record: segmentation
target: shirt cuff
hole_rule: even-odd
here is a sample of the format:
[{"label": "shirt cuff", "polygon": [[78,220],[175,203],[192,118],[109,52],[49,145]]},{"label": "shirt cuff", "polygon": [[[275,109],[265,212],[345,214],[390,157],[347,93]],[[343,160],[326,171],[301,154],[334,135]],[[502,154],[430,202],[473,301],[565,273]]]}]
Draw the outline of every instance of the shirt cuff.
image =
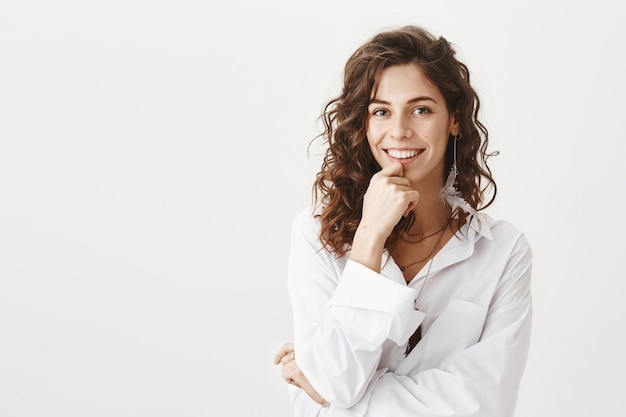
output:
[{"label": "shirt cuff", "polygon": [[335,291],[328,304],[336,318],[351,322],[358,326],[360,324],[367,327],[371,333],[374,329],[382,331],[381,336],[390,339],[399,345],[403,345],[425,317],[423,313],[414,309],[414,302],[417,296],[417,290],[396,283],[357,262],[349,260],[346,265]]}]

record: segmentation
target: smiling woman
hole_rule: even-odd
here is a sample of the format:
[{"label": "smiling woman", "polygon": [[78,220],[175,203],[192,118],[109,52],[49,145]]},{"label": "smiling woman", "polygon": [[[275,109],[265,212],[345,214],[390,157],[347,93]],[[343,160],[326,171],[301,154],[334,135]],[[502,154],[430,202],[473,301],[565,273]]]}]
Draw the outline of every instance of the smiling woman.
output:
[{"label": "smiling woman", "polygon": [[314,186],[316,204],[300,213],[293,223],[288,279],[294,322],[294,342],[285,344],[274,357],[289,387],[296,416],[506,416],[512,415],[528,352],[532,311],[530,289],[532,253],[524,234],[507,222],[493,219],[482,211],[495,199],[495,184],[487,164],[487,131],[477,118],[479,100],[469,81],[469,69],[456,59],[450,43],[417,27],[410,26],[378,34],[355,51],[345,66],[343,94],[329,102],[324,115],[327,152]]},{"label": "smiling woman", "polygon": [[430,82],[416,63],[388,67],[382,71],[376,93],[369,106],[370,113],[367,126],[367,138],[373,155],[379,165],[384,168],[394,163],[400,163],[403,168],[404,177],[409,179],[411,187],[417,189],[432,183],[436,184],[441,181],[441,173],[444,169],[446,147],[450,135],[458,136],[459,126],[454,113],[450,114],[446,108],[444,99],[437,87]]}]

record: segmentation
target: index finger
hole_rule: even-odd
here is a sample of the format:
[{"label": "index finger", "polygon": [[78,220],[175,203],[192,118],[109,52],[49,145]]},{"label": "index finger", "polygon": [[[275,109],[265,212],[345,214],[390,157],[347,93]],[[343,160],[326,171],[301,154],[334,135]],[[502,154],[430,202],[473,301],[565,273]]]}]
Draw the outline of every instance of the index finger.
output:
[{"label": "index finger", "polygon": [[403,176],[403,169],[402,164],[398,162],[395,162],[385,167],[378,172],[380,173],[387,176]]},{"label": "index finger", "polygon": [[276,354],[274,360],[274,364],[279,364],[281,361],[282,357],[294,351],[294,345],[292,342],[288,342],[283,345]]}]

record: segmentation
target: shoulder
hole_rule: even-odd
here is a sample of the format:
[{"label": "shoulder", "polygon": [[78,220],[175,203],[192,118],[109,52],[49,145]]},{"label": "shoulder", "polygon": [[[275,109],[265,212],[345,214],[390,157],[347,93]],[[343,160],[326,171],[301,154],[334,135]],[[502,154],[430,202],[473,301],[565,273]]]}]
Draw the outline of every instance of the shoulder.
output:
[{"label": "shoulder", "polygon": [[480,226],[476,227],[478,233],[485,237],[483,244],[487,244],[496,247],[501,251],[514,252],[526,252],[528,256],[532,256],[532,251],[531,246],[524,232],[508,220],[502,219],[496,219],[485,213],[479,213],[475,220],[479,222]]},{"label": "shoulder", "polygon": [[297,232],[304,233],[308,233],[312,232],[318,234],[321,227],[318,210],[311,206],[307,206],[298,212],[293,219],[291,229],[292,227],[292,233]]},{"label": "shoulder", "polygon": [[291,229],[291,238],[293,244],[304,244],[315,247],[319,249],[321,247],[319,239],[319,235],[321,227],[321,222],[318,215],[318,210],[311,206],[309,206],[300,210],[295,216],[292,222]]},{"label": "shoulder", "polygon": [[316,210],[312,207],[306,207],[297,213],[292,222],[291,232],[290,253],[291,264],[300,266],[313,264],[327,268],[332,268],[339,271],[345,266],[346,257],[339,257],[335,254],[330,252],[322,243],[320,239],[321,221],[319,215],[319,210]]},{"label": "shoulder", "polygon": [[533,253],[529,242],[524,232],[507,220],[501,219],[496,219],[486,216],[486,221],[492,235],[491,239],[479,239],[476,244],[474,254],[483,262],[488,263],[488,268],[494,272],[494,276],[498,276],[498,284],[491,302],[491,308],[495,308],[498,304],[502,305],[520,299],[529,300],[533,260]]}]

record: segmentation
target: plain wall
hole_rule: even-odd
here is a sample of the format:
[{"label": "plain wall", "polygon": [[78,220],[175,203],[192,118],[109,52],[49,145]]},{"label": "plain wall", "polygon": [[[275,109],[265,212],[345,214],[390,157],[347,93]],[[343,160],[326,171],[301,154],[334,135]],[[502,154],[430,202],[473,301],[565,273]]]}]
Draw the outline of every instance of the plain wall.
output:
[{"label": "plain wall", "polygon": [[516,417],[624,416],[626,287],[623,269],[626,168],[624,163],[625,27],[617,2],[517,1],[394,1],[240,2],[116,0],[107,2],[4,0],[0,5],[0,417],[234,416],[285,417],[292,415],[285,385],[271,359],[280,345],[291,339],[291,312],[285,284],[290,222],[297,212],[310,203],[312,181],[321,161],[315,150],[307,157],[308,142],[320,132],[317,117],[326,101],[339,91],[343,65],[353,50],[377,31],[406,24],[419,24],[457,45],[459,57],[468,64],[482,103],[482,119],[490,130],[491,150],[501,151],[491,162],[500,191],[491,215],[507,219],[526,232],[536,254],[533,281],[535,317],[530,355],[518,402]]}]

